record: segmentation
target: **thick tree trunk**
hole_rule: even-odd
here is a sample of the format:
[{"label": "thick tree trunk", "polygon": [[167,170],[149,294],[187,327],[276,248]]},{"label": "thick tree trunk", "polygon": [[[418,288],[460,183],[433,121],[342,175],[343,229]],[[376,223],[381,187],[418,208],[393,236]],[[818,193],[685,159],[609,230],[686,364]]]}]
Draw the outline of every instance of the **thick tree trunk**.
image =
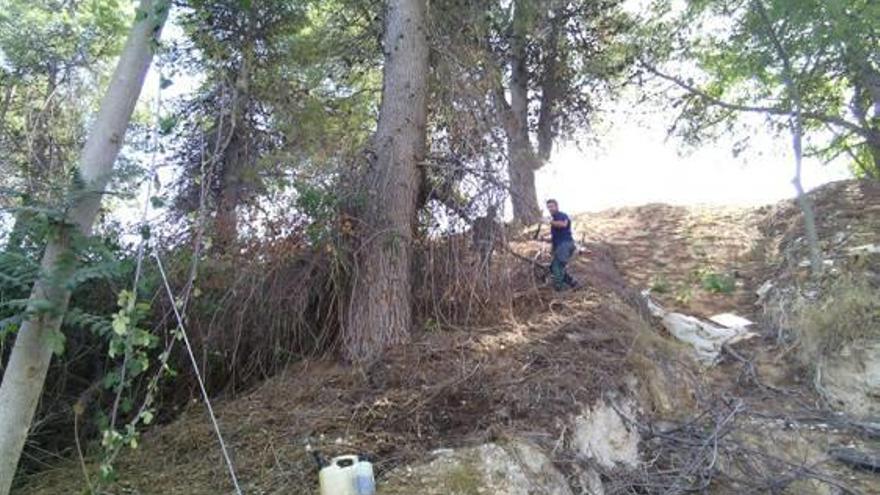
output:
[{"label": "thick tree trunk", "polygon": [[538,158],[545,163],[551,156],[555,131],[554,127],[555,121],[555,106],[559,96],[558,72],[559,60],[559,33],[562,22],[558,15],[549,20],[551,24],[546,49],[547,54],[544,66],[544,72],[541,84],[541,97],[539,113],[537,134],[538,142]]},{"label": "thick tree trunk", "polygon": [[18,332],[0,388],[0,495],[9,493],[16,467],[42,390],[52,354],[52,339],[60,330],[61,321],[69,303],[70,292],[66,287],[74,267],[71,239],[79,235],[90,235],[105,187],[109,179],[133,110],[139,96],[145,76],[153,55],[153,41],[158,36],[167,14],[168,3],[142,0],[139,8],[148,16],[135,22],[80,158],[80,180],[74,183],[73,203],[66,218],[70,226],[50,237],[42,262],[43,275],[34,286],[30,299],[31,309],[38,301],[49,301],[53,310],[29,317]]},{"label": "thick tree trunk", "polygon": [[223,168],[219,180],[219,190],[214,221],[214,236],[213,251],[217,254],[226,254],[236,245],[238,238],[238,208],[242,198],[241,190],[243,185],[241,179],[242,169],[248,166],[246,130],[243,129],[243,124],[240,120],[233,130],[234,134],[224,152],[222,163]]},{"label": "thick tree trunk", "polygon": [[527,136],[525,142],[521,139],[508,139],[509,165],[508,169],[510,193],[514,220],[521,225],[531,225],[537,223],[541,217],[541,212],[538,206],[538,202],[535,181],[535,173],[537,160]]},{"label": "thick tree trunk", "polygon": [[247,10],[248,24],[242,49],[241,63],[238,69],[233,94],[233,103],[230,117],[232,137],[223,151],[222,166],[214,223],[214,253],[225,254],[238,243],[238,209],[244,197],[243,191],[245,170],[252,165],[251,160],[249,118],[251,72],[253,68],[252,62],[254,46],[253,37],[255,18],[252,10]]},{"label": "thick tree trunk", "polygon": [[529,14],[524,0],[519,0],[515,3],[510,59],[511,80],[509,90],[511,100],[508,107],[503,95],[499,95],[503,114],[502,119],[507,137],[509,163],[508,172],[514,221],[522,225],[530,225],[539,221],[541,214],[538,204],[535,183],[535,172],[541,165],[532,146],[529,135],[528,112],[528,93],[529,77],[527,65],[526,36],[529,24]]},{"label": "thick tree trunk", "polygon": [[365,226],[357,252],[349,312],[343,335],[344,349],[347,358],[355,362],[368,363],[376,359],[387,346],[403,342],[408,338],[411,325],[411,277],[412,241],[417,210],[417,199],[421,176],[418,165],[425,155],[427,100],[428,49],[425,25],[426,0],[388,0],[386,4],[385,59],[382,100],[377,131],[375,137],[376,161],[365,176],[366,196],[361,218]]}]

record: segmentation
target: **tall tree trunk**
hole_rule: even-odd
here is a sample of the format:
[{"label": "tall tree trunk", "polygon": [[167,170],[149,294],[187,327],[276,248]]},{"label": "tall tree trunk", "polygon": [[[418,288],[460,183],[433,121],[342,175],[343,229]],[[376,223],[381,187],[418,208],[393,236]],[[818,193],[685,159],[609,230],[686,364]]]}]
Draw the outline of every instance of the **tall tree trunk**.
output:
[{"label": "tall tree trunk", "polygon": [[541,96],[537,130],[538,146],[538,158],[545,163],[551,156],[554,137],[555,111],[556,102],[559,97],[559,46],[559,40],[562,21],[560,16],[557,12],[553,17],[549,18],[550,26],[550,31],[545,49],[547,53],[544,65],[544,72],[541,83]]},{"label": "tall tree trunk", "polygon": [[238,208],[242,195],[242,169],[248,165],[247,156],[247,142],[246,131],[243,127],[243,123],[239,120],[233,130],[234,134],[225,150],[223,151],[222,168],[219,179],[219,186],[214,223],[214,236],[213,251],[217,254],[229,253],[238,241]]},{"label": "tall tree trunk", "polygon": [[411,296],[411,277],[412,241],[417,211],[417,199],[421,175],[418,166],[425,153],[427,106],[428,45],[425,26],[426,0],[387,0],[384,43],[385,57],[382,100],[374,145],[376,149],[376,160],[365,176],[366,196],[361,218],[365,225],[356,256],[356,272],[354,276],[349,311],[343,335],[344,349],[347,358],[355,362],[367,363],[377,359],[386,347],[405,341],[409,335],[412,317]]},{"label": "tall tree trunk", "polygon": [[521,225],[530,225],[538,222],[542,216],[538,204],[535,180],[535,175],[537,159],[527,136],[524,143],[522,137],[515,139],[508,139],[509,165],[508,169],[510,193],[514,220]]},{"label": "tall tree trunk", "polygon": [[517,0],[515,4],[509,62],[511,73],[511,79],[509,89],[510,103],[508,107],[502,94],[501,99],[502,112],[506,114],[502,117],[506,134],[509,159],[508,171],[514,220],[524,226],[538,222],[541,215],[538,205],[535,183],[535,172],[541,165],[532,146],[529,135],[528,112],[528,95],[529,77],[527,65],[526,37],[529,25],[529,11],[526,5],[526,0]]},{"label": "tall tree trunk", "polygon": [[252,165],[251,160],[249,118],[251,73],[253,66],[255,16],[252,9],[248,8],[245,13],[247,17],[247,24],[242,47],[241,60],[236,76],[230,120],[232,135],[228,144],[223,151],[222,168],[219,180],[219,186],[214,223],[214,251],[219,254],[227,253],[238,241],[238,208],[242,202],[245,170]]},{"label": "tall tree trunk", "polygon": [[[52,354],[52,340],[58,333],[71,296],[67,284],[74,269],[72,239],[80,235],[89,236],[100,205],[103,192],[111,175],[113,166],[123,142],[124,135],[153,55],[153,43],[158,37],[167,15],[169,3],[165,0],[142,0],[138,11],[147,13],[146,17],[135,21],[80,158],[79,180],[72,183],[72,202],[66,218],[69,225],[50,237],[42,262],[43,274],[35,284],[28,304],[34,314],[26,319],[18,333],[0,387],[0,495],[9,493],[19,458],[42,390]],[[49,312],[36,312],[36,305],[42,301],[48,301],[53,309]]]}]

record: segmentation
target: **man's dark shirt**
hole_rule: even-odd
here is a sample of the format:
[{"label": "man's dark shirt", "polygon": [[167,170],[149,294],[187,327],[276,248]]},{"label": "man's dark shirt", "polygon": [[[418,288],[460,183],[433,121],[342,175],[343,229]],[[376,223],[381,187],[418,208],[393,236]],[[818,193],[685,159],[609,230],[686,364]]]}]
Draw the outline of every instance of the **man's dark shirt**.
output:
[{"label": "man's dark shirt", "polygon": [[551,233],[552,245],[554,249],[566,241],[573,241],[573,238],[571,228],[571,222],[568,216],[565,213],[557,212],[551,215],[553,221],[566,221],[567,223],[565,227],[561,227],[551,226]]}]

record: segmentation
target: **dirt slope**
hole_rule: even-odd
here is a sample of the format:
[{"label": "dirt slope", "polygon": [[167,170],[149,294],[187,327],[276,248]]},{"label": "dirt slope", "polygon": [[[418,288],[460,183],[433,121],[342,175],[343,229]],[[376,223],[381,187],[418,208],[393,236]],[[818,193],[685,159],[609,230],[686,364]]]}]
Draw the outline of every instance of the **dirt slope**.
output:
[{"label": "dirt slope", "polygon": [[[638,291],[648,287],[666,305],[701,317],[728,310],[757,319],[754,289],[778,268],[771,255],[785,236],[777,227],[797,216],[788,203],[769,209],[692,208],[650,205],[575,216],[575,227],[587,250],[576,259],[573,270],[588,289],[559,295],[541,286],[522,287],[518,299],[525,302],[516,317],[479,329],[425,330],[366,373],[328,361],[307,361],[290,368],[242,398],[215,406],[247,493],[315,493],[316,475],[304,448],[309,442],[330,454],[356,451],[371,452],[376,458],[379,477],[393,468],[421,460],[433,449],[481,444],[513,436],[528,438],[552,454],[560,470],[577,461],[559,448],[570,431],[565,419],[610,392],[636,389],[646,425],[678,425],[667,431],[686,432],[704,442],[703,421],[725,407],[740,415],[724,425],[744,466],[723,466],[728,478],[703,489],[712,493],[755,493],[737,482],[735,477],[780,480],[777,493],[846,493],[825,490],[834,484],[815,482],[815,477],[842,478],[855,493],[880,493],[876,480],[827,462],[825,448],[843,443],[865,445],[844,426],[811,427],[822,419],[817,399],[798,370],[780,359],[770,327],[758,325],[761,336],[744,345],[715,369],[701,371],[688,357],[688,353],[640,310]],[[140,448],[123,456],[118,464],[121,481],[107,488],[110,493],[215,494],[231,491],[224,466],[202,405],[194,403],[176,423],[147,432]],[[670,435],[645,436],[644,449],[657,455],[640,473],[602,472],[606,493],[655,493],[645,480],[669,481],[661,475],[676,463],[696,462],[696,447],[673,443]],[[20,494],[77,493],[85,487],[78,465],[72,461],[31,479]],[[540,258],[540,245],[526,240],[515,247],[523,254]],[[799,419],[806,410],[815,412],[814,421]],[[754,452],[774,452],[771,457],[760,457]]]}]

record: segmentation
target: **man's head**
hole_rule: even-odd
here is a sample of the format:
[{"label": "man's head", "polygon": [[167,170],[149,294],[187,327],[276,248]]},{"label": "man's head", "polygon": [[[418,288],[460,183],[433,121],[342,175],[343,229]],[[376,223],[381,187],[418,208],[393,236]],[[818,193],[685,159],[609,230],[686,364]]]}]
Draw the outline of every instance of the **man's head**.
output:
[{"label": "man's head", "polygon": [[549,199],[551,200],[547,200],[546,205],[547,209],[551,214],[555,214],[559,211],[558,202],[554,199]]}]

